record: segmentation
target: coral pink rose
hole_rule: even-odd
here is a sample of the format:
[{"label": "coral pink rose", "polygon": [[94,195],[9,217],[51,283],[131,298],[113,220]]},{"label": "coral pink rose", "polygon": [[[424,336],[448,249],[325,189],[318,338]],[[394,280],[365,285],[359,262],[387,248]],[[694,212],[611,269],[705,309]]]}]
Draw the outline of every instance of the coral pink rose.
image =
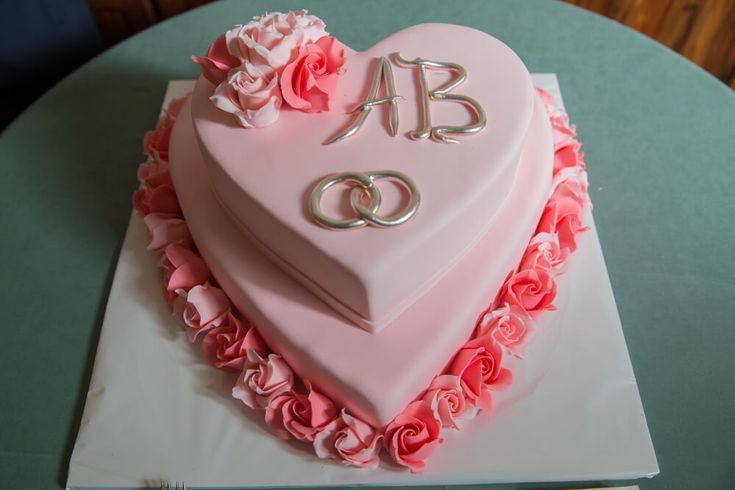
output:
[{"label": "coral pink rose", "polygon": [[570,138],[555,144],[553,162],[553,173],[555,174],[563,168],[572,167],[578,167],[585,168],[585,164],[583,160],[583,153],[580,152],[581,144],[577,140]]},{"label": "coral pink rose", "polygon": [[229,71],[233,68],[235,68],[241,64],[240,60],[229,52],[227,46],[226,35],[223,33],[210,45],[205,56],[198,56],[194,55],[190,58],[200,66],[201,72],[204,77],[213,84],[217,85],[226,79]]},{"label": "coral pink rose", "polygon": [[210,329],[220,326],[227,318],[231,305],[228,298],[221,289],[207,283],[202,285],[197,285],[190,289],[186,296],[182,295],[174,301],[174,313],[182,322],[190,342],[196,341],[199,336]]},{"label": "coral pink rose", "polygon": [[577,198],[557,193],[552,195],[543,212],[537,228],[537,232],[557,233],[559,240],[559,244],[565,256],[576,250],[576,236],[587,229],[582,224],[582,219],[583,205],[579,202]]},{"label": "coral pink rose", "polygon": [[482,317],[477,328],[477,335],[480,336],[490,335],[494,340],[516,355],[520,355],[520,350],[526,340],[528,335],[527,318],[522,310],[516,307],[512,307],[506,303],[502,306],[486,313]]},{"label": "coral pink rose", "polygon": [[216,328],[208,330],[204,335],[201,342],[201,347],[206,359],[216,367],[221,369],[225,368],[241,372],[247,359],[247,352],[250,348],[260,355],[265,356],[268,350],[256,330],[250,326],[244,321],[236,317],[229,311],[223,322]]},{"label": "coral pink rose", "polygon": [[265,127],[277,121],[282,103],[278,83],[278,75],[274,74],[272,78],[266,78],[251,65],[247,64],[243,70],[233,71],[227,81],[218,85],[210,98],[217,108],[234,115],[244,128]]},{"label": "coral pink rose", "polygon": [[556,144],[568,139],[568,138],[576,136],[576,127],[569,124],[569,120],[567,115],[563,110],[555,108],[553,105],[553,98],[548,92],[540,88],[536,88],[537,93],[543,103],[550,120],[552,128],[553,141]]},{"label": "coral pink rose", "polygon": [[536,92],[548,113],[554,109],[552,104],[553,100],[551,95],[545,90],[539,87],[535,88]]},{"label": "coral pink rose", "polygon": [[292,437],[304,441],[313,441],[317,433],[335,419],[337,412],[335,406],[328,398],[314,390],[309,382],[304,380],[308,393],[303,394],[290,391],[277,396],[271,400],[266,410],[265,417],[266,422],[277,437],[286,440]]},{"label": "coral pink rose", "polygon": [[372,469],[376,468],[379,462],[380,443],[383,437],[372,426],[350,415],[343,409],[337,418],[331,422],[314,436],[314,449],[317,456],[323,459],[328,458],[336,459],[346,465],[357,467]]},{"label": "coral pink rose", "polygon": [[172,99],[165,108],[164,115],[167,124],[172,126],[179,114],[185,103],[191,94],[190,91],[187,95],[177,98]]},{"label": "coral pink rose", "polygon": [[281,91],[285,102],[295,109],[310,113],[329,111],[329,98],[335,92],[339,73],[345,62],[344,47],[333,37],[326,36],[319,39],[315,42],[301,47],[297,58],[285,67],[281,76]]},{"label": "coral pink rose", "polygon": [[255,17],[249,22],[243,26],[237,26],[227,31],[225,35],[228,51],[242,62],[247,62],[254,66],[264,76],[270,78],[295,58],[301,46],[315,41],[322,37],[327,35],[324,22],[317,17],[307,14],[307,10],[298,10],[286,13],[275,12]]},{"label": "coral pink rose", "polygon": [[448,371],[449,374],[459,377],[463,393],[468,403],[479,409],[490,411],[492,407],[492,401],[490,390],[498,391],[507,388],[512,380],[512,374],[508,369],[502,368],[502,350],[497,342],[488,334],[469,341],[455,356]]},{"label": "coral pink rose", "polygon": [[455,421],[459,419],[467,419],[472,417],[476,414],[477,410],[474,406],[468,405],[463,394],[459,376],[451,375],[442,375],[434,377],[430,387],[422,399],[433,409],[436,418],[440,420],[442,427],[447,428],[459,429]]},{"label": "coral pink rose", "polygon": [[510,275],[503,286],[497,304],[508,304],[519,308],[530,315],[535,316],[545,310],[554,310],[552,303],[556,295],[556,283],[551,274],[544,268],[521,270]]},{"label": "coral pink rose", "polygon": [[210,272],[207,266],[202,259],[187,246],[179,243],[174,243],[165,247],[161,260],[159,265],[163,268],[163,284],[164,296],[170,305],[178,295],[188,293],[190,289],[197,285],[204,284],[210,279]]},{"label": "coral pink rose", "polygon": [[149,239],[148,250],[159,251],[169,245],[175,243],[187,243],[190,239],[190,235],[188,227],[185,221],[180,218],[158,213],[152,213],[147,215],[143,218],[144,222],[148,229]]},{"label": "coral pink rose", "polygon": [[539,232],[531,240],[522,258],[519,266],[519,270],[534,269],[545,269],[551,272],[558,271],[561,267],[566,257],[562,252],[557,235],[555,233]]},{"label": "coral pink rose", "polygon": [[133,205],[136,210],[136,215],[141,218],[152,213],[166,214],[175,217],[182,217],[181,209],[173,186],[168,184],[162,184],[155,187],[151,187],[144,185],[133,194]]},{"label": "coral pink rose", "polygon": [[271,353],[266,357],[259,355],[254,349],[248,349],[247,359],[242,372],[232,390],[232,396],[251,408],[266,408],[273,399],[281,394],[292,390],[294,378],[292,371],[286,363],[279,355]]},{"label": "coral pink rose", "polygon": [[408,467],[414,473],[422,471],[425,465],[424,461],[430,456],[443,441],[440,437],[441,422],[436,418],[430,405],[422,400],[411,402],[386,428],[384,438],[384,445],[389,453],[398,464]]},{"label": "coral pink rose", "polygon": [[139,165],[137,173],[138,180],[142,185],[153,188],[163,185],[172,185],[168,161],[157,158],[152,156],[145,162]]}]

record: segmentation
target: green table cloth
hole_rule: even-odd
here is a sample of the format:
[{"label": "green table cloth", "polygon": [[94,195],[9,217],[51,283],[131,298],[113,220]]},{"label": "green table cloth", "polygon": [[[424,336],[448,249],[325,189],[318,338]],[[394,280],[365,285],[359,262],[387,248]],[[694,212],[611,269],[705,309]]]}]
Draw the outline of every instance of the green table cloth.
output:
[{"label": "green table cloth", "polygon": [[673,52],[615,23],[564,4],[546,1],[412,1],[265,0],[219,2],[166,21],[112,48],[70,75],[32,105],[0,137],[0,234],[2,338],[0,350],[0,488],[44,489],[62,486],[81,415],[111,275],[130,214],[137,165],[142,161],[141,137],[154,123],[168,79],[195,78],[199,72],[188,56],[203,53],[211,40],[230,26],[265,11],[305,8],[324,19],[333,35],[358,51],[399,29],[421,22],[450,22],[478,28],[504,40],[524,60],[531,72],[557,72],[569,114],[577,126],[586,154],[594,212],[661,471],[659,477],[640,483],[643,488],[732,488],[735,472],[732,444],[735,439],[735,355],[735,266],[731,254],[735,241],[735,94],[720,82]]}]

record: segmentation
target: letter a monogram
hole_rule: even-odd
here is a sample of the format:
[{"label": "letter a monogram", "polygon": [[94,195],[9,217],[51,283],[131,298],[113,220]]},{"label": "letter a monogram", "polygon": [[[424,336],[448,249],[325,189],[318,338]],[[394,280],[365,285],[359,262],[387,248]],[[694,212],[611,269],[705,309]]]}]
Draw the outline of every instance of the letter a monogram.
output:
[{"label": "letter a monogram", "polygon": [[[341,141],[350,137],[357,133],[360,129],[370,113],[373,106],[388,103],[390,107],[389,123],[391,136],[396,136],[399,122],[397,106],[397,101],[403,97],[396,95],[395,84],[391,65],[386,57],[380,57],[374,71],[372,82],[367,100],[351,111],[351,113],[360,112],[353,124],[343,132],[325,143],[327,145]],[[377,98],[377,94],[381,83],[382,78],[385,84],[386,97],[381,98]]]},{"label": "letter a monogram", "polygon": [[[400,65],[417,66],[419,71],[419,80],[422,94],[423,125],[421,129],[410,132],[409,136],[414,140],[425,139],[431,136],[434,140],[446,143],[456,143],[460,141],[447,135],[473,134],[482,130],[486,124],[486,115],[484,110],[476,100],[468,96],[448,93],[466,80],[466,70],[459,64],[448,62],[438,62],[419,58],[409,61],[402,58],[399,53],[395,53],[396,60]],[[453,126],[431,126],[430,100],[437,101],[454,101],[468,105],[474,113],[476,121],[469,125]],[[426,75],[426,68],[433,69],[451,70],[457,73],[458,77],[433,90],[428,90]]]}]

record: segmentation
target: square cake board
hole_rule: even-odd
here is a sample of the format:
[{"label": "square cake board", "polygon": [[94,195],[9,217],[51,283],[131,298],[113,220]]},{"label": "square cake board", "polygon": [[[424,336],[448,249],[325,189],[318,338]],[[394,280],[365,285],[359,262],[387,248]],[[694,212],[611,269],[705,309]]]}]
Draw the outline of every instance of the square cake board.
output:
[{"label": "square cake board", "polygon": [[[188,342],[161,296],[160,276],[155,254],[146,250],[146,230],[142,221],[132,216],[123,244],[109,296],[82,420],[70,462],[67,489],[160,487],[161,482],[186,482],[188,488],[374,485],[448,485],[452,484],[624,480],[655,476],[659,471],[591,212],[584,218],[591,229],[582,235],[579,244],[558,284],[564,305],[557,311],[544,313],[560,330],[557,344],[549,358],[546,374],[509,405],[466,422],[458,432],[443,430],[444,442],[428,461],[425,472],[415,475],[384,461],[376,470],[353,469],[317,458],[307,444],[282,442],[269,432],[260,413],[252,411],[230,396],[235,376],[211,367]],[[533,74],[534,84],[552,93],[556,107],[564,107],[555,74]],[[191,91],[194,81],[171,81],[163,103]]]}]

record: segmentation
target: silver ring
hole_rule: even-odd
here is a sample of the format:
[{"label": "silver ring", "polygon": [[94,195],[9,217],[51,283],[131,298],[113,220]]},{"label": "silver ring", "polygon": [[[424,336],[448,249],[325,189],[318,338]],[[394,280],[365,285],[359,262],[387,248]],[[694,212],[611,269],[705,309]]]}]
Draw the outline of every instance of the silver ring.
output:
[{"label": "silver ring", "polygon": [[368,223],[363,219],[359,218],[337,219],[325,215],[321,209],[321,200],[324,193],[327,189],[336,184],[344,182],[351,182],[356,184],[355,190],[359,190],[366,193],[370,199],[370,203],[368,209],[373,212],[377,211],[381,203],[381,196],[377,188],[368,175],[358,172],[346,172],[325,178],[318,183],[312,192],[310,200],[310,210],[316,221],[326,227],[340,229],[351,229],[365,226]]},{"label": "silver ring", "polygon": [[[421,198],[419,190],[411,178],[401,172],[386,170],[385,171],[361,172],[347,172],[329,176],[318,183],[312,192],[310,200],[310,208],[313,216],[318,223],[328,228],[347,229],[362,227],[368,224],[380,227],[393,227],[404,223],[413,217],[416,213],[420,204]],[[320,202],[325,191],[333,185],[342,182],[349,182],[355,184],[350,194],[350,203],[358,217],[339,220],[325,215],[321,209]],[[375,180],[384,178],[400,182],[409,192],[410,200],[407,206],[402,210],[390,216],[381,216],[377,214],[381,201],[381,196],[379,190],[374,184]],[[362,198],[366,193],[370,200],[367,206],[362,203]]]}]

